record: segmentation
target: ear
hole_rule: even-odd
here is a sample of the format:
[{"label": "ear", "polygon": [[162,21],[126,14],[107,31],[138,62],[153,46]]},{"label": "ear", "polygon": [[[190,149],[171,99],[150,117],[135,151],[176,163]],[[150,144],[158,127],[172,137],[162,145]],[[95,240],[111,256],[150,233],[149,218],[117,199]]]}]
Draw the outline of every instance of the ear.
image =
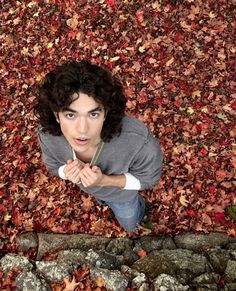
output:
[{"label": "ear", "polygon": [[106,119],[108,111],[108,110],[109,109],[105,110],[104,117],[104,121]]},{"label": "ear", "polygon": [[53,112],[57,122],[60,123],[59,117],[57,112]]}]

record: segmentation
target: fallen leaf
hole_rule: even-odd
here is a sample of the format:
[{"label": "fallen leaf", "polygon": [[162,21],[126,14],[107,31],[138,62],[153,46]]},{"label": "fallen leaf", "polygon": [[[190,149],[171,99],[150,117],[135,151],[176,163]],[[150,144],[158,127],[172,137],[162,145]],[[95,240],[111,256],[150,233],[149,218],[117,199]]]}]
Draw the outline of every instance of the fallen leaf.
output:
[{"label": "fallen leaf", "polygon": [[75,278],[73,276],[71,281],[70,282],[70,278],[64,278],[63,280],[65,284],[64,290],[63,288],[62,291],[74,291],[76,288],[80,283],[81,282],[76,282]]},{"label": "fallen leaf", "polygon": [[187,206],[188,204],[188,200],[187,200],[185,195],[181,194],[179,200],[180,204],[184,206]]},{"label": "fallen leaf", "polygon": [[140,248],[137,252],[137,255],[140,257],[144,257],[148,254],[147,253],[144,249]]},{"label": "fallen leaf", "polygon": [[99,288],[104,287],[106,286],[106,284],[104,278],[101,276],[97,276],[94,281],[94,283],[96,287],[101,287]]}]

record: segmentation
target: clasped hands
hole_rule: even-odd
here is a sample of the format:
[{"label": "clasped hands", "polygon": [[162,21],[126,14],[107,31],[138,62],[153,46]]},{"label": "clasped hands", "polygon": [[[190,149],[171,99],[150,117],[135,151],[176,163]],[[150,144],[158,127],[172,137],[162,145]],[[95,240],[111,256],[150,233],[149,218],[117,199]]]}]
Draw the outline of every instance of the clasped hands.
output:
[{"label": "clasped hands", "polygon": [[78,160],[68,160],[66,165],[64,169],[64,173],[68,180],[69,180],[74,183],[76,183],[81,182],[84,187],[94,186],[96,185],[98,186],[101,181],[103,177],[103,174],[98,166],[94,165],[91,168],[89,163],[84,164],[82,163]]}]

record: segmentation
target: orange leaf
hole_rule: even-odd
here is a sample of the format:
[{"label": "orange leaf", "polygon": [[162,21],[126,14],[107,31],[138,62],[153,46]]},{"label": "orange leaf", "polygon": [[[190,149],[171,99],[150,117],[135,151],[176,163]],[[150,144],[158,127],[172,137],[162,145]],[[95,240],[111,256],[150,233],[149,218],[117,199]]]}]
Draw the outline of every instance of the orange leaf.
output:
[{"label": "orange leaf", "polygon": [[227,173],[225,173],[227,172],[223,170],[220,170],[216,171],[217,178],[218,177],[224,179],[225,178]]},{"label": "orange leaf", "polygon": [[103,277],[99,276],[97,278],[96,276],[95,282],[95,286],[100,287],[105,287],[105,281]]},{"label": "orange leaf", "polygon": [[147,254],[145,250],[143,249],[139,249],[137,253],[138,256],[141,257],[145,257]]}]

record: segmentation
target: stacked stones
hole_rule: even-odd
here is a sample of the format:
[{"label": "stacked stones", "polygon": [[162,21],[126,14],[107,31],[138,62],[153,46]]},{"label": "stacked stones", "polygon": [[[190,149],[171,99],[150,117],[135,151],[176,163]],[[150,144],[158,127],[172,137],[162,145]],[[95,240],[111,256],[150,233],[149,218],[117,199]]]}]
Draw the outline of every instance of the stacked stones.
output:
[{"label": "stacked stones", "polygon": [[[198,234],[186,233],[175,237],[161,236],[149,236],[136,239],[122,238],[107,238],[81,234],[75,235],[39,234],[26,233],[18,236],[19,249],[26,252],[29,247],[38,247],[38,254],[35,262],[29,261],[26,257],[13,254],[8,254],[0,259],[0,270],[6,272],[16,267],[22,270],[16,280],[17,291],[42,291],[50,290],[49,283],[57,282],[70,275],[73,270],[85,264],[89,267],[91,279],[95,282],[98,277],[102,277],[107,290],[122,291],[129,286],[134,290],[144,291],[155,290],[167,291],[208,290],[236,290],[236,239],[229,237],[222,233]],[[51,261],[42,261],[43,254],[60,249],[56,259]],[[139,250],[143,250],[148,254],[143,257],[138,256]]]}]

